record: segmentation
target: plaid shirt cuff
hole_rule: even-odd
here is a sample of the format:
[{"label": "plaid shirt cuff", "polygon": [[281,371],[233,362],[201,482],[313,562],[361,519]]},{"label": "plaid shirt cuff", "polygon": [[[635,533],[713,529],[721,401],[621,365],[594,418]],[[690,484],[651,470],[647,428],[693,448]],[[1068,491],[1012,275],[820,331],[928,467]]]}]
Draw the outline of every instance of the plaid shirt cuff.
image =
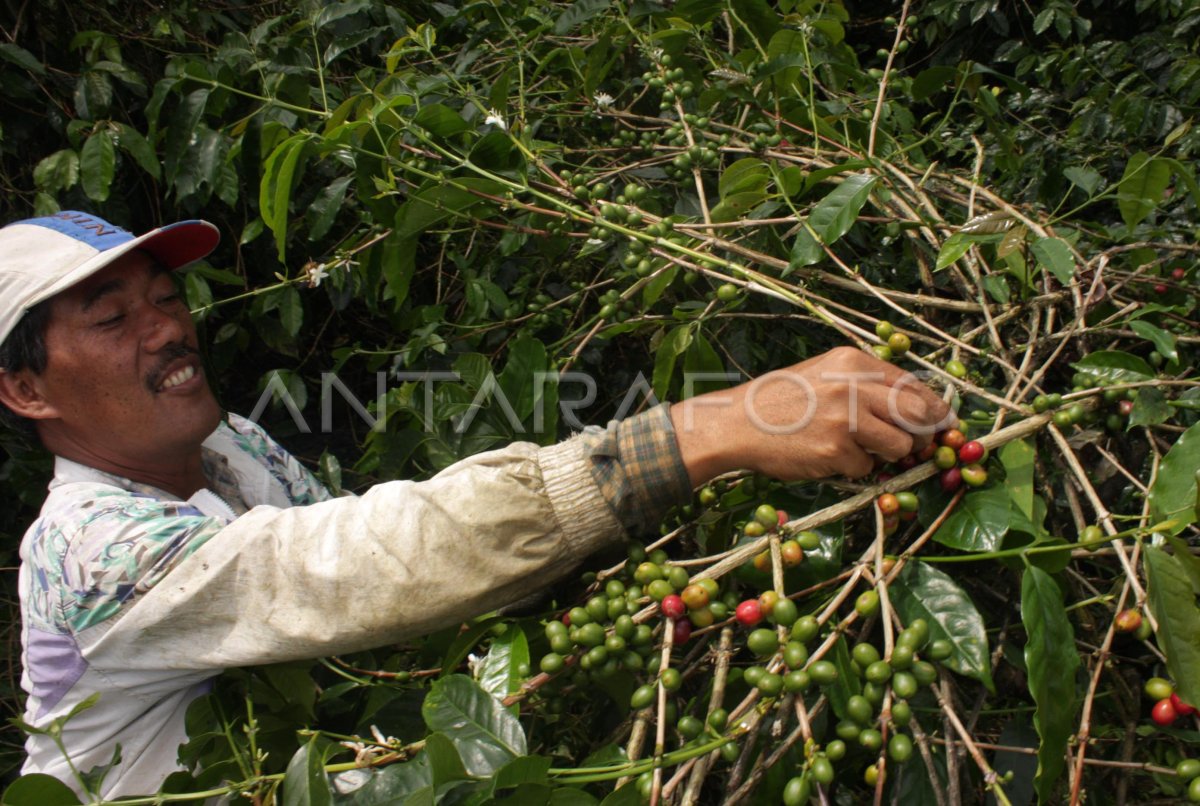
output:
[{"label": "plaid shirt cuff", "polygon": [[591,425],[579,435],[592,462],[592,472],[600,491],[625,529],[632,534],[653,531],[671,506],[686,504],[690,500],[692,491],[669,415],[669,404],[663,404],[626,420],[610,422],[606,428]]}]

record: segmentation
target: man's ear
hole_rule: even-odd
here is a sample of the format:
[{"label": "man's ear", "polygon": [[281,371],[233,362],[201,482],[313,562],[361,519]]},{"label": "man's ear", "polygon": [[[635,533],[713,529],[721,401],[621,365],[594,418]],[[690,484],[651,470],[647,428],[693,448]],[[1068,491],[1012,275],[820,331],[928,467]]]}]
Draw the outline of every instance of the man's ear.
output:
[{"label": "man's ear", "polygon": [[0,369],[0,402],[16,414],[27,419],[40,420],[52,419],[59,416],[57,409],[45,398],[40,378],[28,368],[15,371]]}]

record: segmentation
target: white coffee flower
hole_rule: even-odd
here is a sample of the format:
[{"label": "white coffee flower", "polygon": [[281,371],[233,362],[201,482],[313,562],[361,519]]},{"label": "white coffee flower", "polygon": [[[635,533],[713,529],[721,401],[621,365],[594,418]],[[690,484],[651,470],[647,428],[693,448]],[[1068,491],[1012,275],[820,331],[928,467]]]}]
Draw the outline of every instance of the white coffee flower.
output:
[{"label": "white coffee flower", "polygon": [[493,108],[494,109],[489,109],[484,121],[485,125],[494,125],[505,130],[507,129],[507,125],[503,117],[499,111]]}]

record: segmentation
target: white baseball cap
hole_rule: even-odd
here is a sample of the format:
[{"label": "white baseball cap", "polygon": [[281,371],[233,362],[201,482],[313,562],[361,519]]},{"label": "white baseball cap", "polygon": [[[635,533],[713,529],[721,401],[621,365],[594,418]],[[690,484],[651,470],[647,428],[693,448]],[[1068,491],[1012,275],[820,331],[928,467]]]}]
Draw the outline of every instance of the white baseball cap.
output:
[{"label": "white baseball cap", "polygon": [[63,211],[52,215],[14,222],[0,229],[0,345],[4,342],[23,315],[32,307],[90,276],[134,249],[144,250],[168,269],[180,268],[208,255],[219,242],[219,230],[208,221],[192,220],[172,224],[137,236],[96,216],[76,211]]}]

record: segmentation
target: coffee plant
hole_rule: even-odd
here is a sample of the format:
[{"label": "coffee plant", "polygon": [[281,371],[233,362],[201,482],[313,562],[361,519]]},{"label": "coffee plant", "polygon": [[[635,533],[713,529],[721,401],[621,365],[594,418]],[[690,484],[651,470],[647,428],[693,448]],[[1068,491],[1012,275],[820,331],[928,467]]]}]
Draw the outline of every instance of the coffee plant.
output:
[{"label": "coffee plant", "polygon": [[[961,427],[866,480],[791,484],[743,472],[714,480],[621,553],[584,559],[577,576],[535,600],[408,643],[343,657],[227,672],[191,710],[183,771],[136,803],[200,802],[212,796],[294,804],[1095,803],[1200,803],[1200,637],[1197,474],[1200,470],[1197,205],[1198,7],[1176,0],[818,2],[814,0],[594,0],[391,4],[353,1],[264,5],[18,4],[0,52],[5,219],[82,208],[141,230],[161,220],[202,214],[227,234],[219,253],[182,276],[226,405],[259,418],[339,492],[398,477],[425,477],[468,455],[521,438],[551,444],[579,426],[743,380],[841,345],[866,350],[918,374],[957,406]],[[15,434],[3,436],[9,508],[0,518],[8,562],[43,493],[48,460]],[[9,785],[4,803],[80,802],[61,783],[31,775]],[[331,406],[330,375],[366,406]],[[581,401],[572,371],[601,380],[593,400]],[[454,380],[430,385],[415,372],[452,372]],[[19,763],[19,734],[6,735],[9,762]],[[13,673],[4,692],[20,713]]]}]

